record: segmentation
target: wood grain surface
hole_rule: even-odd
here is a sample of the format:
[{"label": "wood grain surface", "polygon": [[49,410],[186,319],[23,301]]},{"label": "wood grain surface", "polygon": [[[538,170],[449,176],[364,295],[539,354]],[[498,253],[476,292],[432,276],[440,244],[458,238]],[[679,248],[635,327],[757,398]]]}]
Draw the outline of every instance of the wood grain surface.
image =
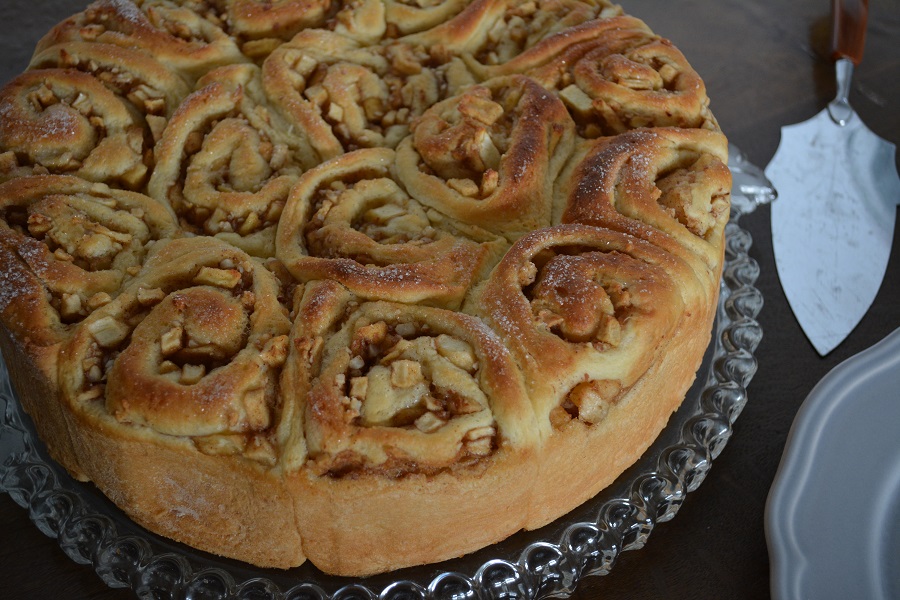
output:
[{"label": "wood grain surface", "polygon": [[[765,207],[741,219],[755,241],[750,253],[762,270],[757,285],[766,302],[759,319],[765,336],[756,354],[760,367],[749,388],[749,402],[734,427],[733,436],[701,487],[689,495],[673,521],[656,526],[644,549],[623,553],[609,576],[586,578],[572,598],[616,600],[644,598],[679,598],[753,600],[769,598],[769,562],[764,531],[764,506],[796,411],[814,385],[834,366],[878,341],[900,325],[900,241],[896,230],[893,252],[881,290],[869,312],[845,342],[825,358],[819,357],[795,321],[779,284],[772,252],[769,209]],[[805,120],[823,108],[836,94],[830,51],[830,0],[621,0],[626,11],[643,19],[658,33],[672,40],[706,81],[713,110],[726,134],[755,164],[764,167],[777,149],[781,126]],[[135,598],[133,591],[108,589],[90,567],[74,564],[59,548],[57,542],[42,535],[10,497],[0,493],[0,596],[7,598],[120,599]],[[869,7],[869,24],[864,59],[854,74],[851,103],[870,129],[897,145],[900,140],[900,0],[874,0]],[[0,81],[5,82],[23,69],[37,40],[51,25],[84,6],[83,0],[34,0],[4,3],[0,24]]]}]

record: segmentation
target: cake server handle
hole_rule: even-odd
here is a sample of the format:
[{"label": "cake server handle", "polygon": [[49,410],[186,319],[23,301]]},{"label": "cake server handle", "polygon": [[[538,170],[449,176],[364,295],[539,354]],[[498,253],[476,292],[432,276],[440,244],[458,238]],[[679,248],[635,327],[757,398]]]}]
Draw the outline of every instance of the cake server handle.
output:
[{"label": "cake server handle", "polygon": [[837,95],[828,105],[829,115],[834,122],[843,128],[855,114],[849,102],[850,89],[854,66],[859,64],[863,58],[868,12],[868,0],[833,0],[833,25],[832,42],[833,56],[837,61],[835,67],[837,83]]}]

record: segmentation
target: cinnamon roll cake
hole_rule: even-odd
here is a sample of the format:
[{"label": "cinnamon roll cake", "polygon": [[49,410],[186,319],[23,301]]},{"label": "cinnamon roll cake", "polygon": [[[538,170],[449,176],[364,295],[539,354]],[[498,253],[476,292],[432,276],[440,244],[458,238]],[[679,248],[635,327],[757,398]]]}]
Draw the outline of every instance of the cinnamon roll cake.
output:
[{"label": "cinnamon roll cake", "polygon": [[730,190],[726,140],[712,114],[702,80],[675,46],[607,0],[98,0],[46,33],[26,71],[0,88],[0,340],[17,392],[51,453],[76,479],[92,482],[139,524],[198,549],[265,567],[291,568],[308,560],[328,574],[361,576],[457,557],[557,519],[610,484],[649,447],[685,397],[709,342],[718,300]]}]

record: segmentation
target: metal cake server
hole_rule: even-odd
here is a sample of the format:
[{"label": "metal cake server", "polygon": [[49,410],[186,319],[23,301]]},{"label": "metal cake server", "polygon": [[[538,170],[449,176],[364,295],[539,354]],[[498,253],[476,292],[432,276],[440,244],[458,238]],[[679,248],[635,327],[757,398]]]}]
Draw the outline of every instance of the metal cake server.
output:
[{"label": "metal cake server", "polygon": [[883,280],[891,250],[897,207],[900,202],[900,183],[895,164],[895,146],[870,131],[850,106],[848,99],[853,68],[862,58],[867,18],[868,0],[834,0],[834,29],[833,40],[838,88],[837,96],[825,109],[808,121],[782,128],[781,144],[764,172],[778,190],[779,200],[771,205],[771,224],[777,271],[791,308],[807,336],[820,355],[826,355],[845,339],[867,312]]}]

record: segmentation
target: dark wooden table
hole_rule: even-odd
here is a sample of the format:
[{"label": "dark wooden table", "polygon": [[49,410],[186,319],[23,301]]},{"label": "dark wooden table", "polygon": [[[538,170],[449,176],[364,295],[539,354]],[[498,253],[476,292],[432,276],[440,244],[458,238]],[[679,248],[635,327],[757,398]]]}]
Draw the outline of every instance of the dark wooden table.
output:
[{"label": "dark wooden table", "polygon": [[[895,231],[894,249],[882,289],[867,315],[846,341],[824,359],[818,356],[795,321],[779,284],[773,260],[768,207],[742,218],[741,224],[754,238],[751,255],[760,265],[761,275],[757,283],[766,303],[759,317],[765,336],[757,351],[758,371],[749,387],[749,402],[736,423],[733,436],[700,489],[690,495],[673,521],[657,526],[643,550],[623,553],[610,575],[584,580],[575,599],[692,598],[763,599],[769,597],[769,562],[764,532],[764,506],[796,411],[814,385],[837,364],[877,342],[900,325],[900,241]],[[756,164],[764,167],[776,150],[780,126],[805,120],[823,108],[835,93],[832,64],[828,57],[829,0],[623,0],[624,8],[676,44],[705,79],[716,117],[731,140]],[[74,564],[28,520],[26,512],[5,495],[0,496],[0,595],[6,598],[127,599],[133,592],[107,589],[91,568]],[[851,102],[871,130],[900,145],[900,0],[872,0],[865,57],[854,76]],[[53,23],[79,9],[82,0],[5,2],[0,29],[0,81],[6,81],[24,68],[34,43]]]}]

